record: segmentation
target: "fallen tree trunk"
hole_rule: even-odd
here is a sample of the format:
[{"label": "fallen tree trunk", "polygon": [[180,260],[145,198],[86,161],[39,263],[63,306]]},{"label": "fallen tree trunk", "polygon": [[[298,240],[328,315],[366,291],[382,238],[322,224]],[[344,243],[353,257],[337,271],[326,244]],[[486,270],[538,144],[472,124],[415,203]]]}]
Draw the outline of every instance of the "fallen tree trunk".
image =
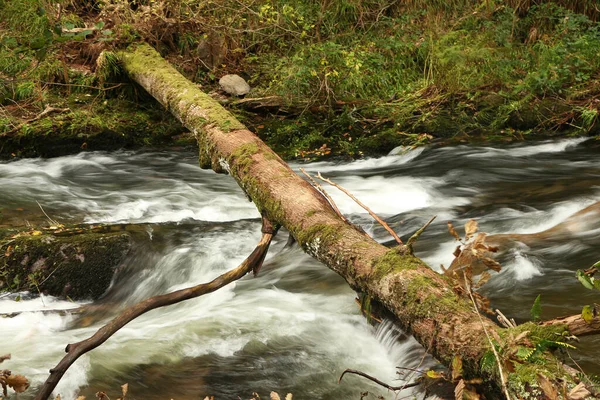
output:
[{"label": "fallen tree trunk", "polygon": [[[230,174],[268,219],[287,228],[306,251],[345,278],[351,287],[380,302],[397,317],[399,323],[444,364],[451,365],[453,359],[461,359],[464,377],[481,377],[499,392],[505,385],[511,397],[553,398],[555,392],[564,398],[577,383],[572,375],[544,347],[535,358],[521,359],[515,355],[518,347],[534,346],[541,341],[555,341],[558,335],[568,334],[568,325],[561,324],[544,327],[531,323],[511,329],[502,329],[487,318],[481,319],[471,303],[461,290],[455,290],[456,282],[431,270],[424,262],[410,254],[404,246],[391,249],[382,246],[351,224],[340,219],[323,196],[297,174],[267,146],[234,117],[195,85],[187,80],[147,45],[140,45],[120,54],[124,70],[138,83],[179,119],[197,137],[201,167]],[[483,361],[490,357],[492,340],[498,350],[500,359],[489,365]],[[499,368],[500,364],[507,376],[505,381]]]}]

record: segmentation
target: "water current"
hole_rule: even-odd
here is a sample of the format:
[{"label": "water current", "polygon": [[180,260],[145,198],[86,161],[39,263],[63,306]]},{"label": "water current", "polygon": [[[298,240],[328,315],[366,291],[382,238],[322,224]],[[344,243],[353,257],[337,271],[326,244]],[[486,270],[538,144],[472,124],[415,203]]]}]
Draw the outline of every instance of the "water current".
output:
[{"label": "water current", "polygon": [[[295,247],[286,247],[286,232],[279,233],[259,277],[243,279],[212,294],[148,313],[129,324],[103,345],[84,356],[73,365],[56,389],[65,400],[83,394],[91,398],[100,389],[116,396],[122,383],[128,383],[133,399],[200,399],[212,394],[218,399],[250,398],[255,390],[268,399],[268,391],[291,392],[298,399],[358,399],[364,390],[394,399],[394,395],[353,376],[336,383],[344,368],[358,369],[399,386],[396,366],[426,369],[436,364],[417,343],[388,321],[373,328],[360,314],[354,294],[343,279]],[[28,376],[33,387],[20,398],[29,399],[63,355],[65,345],[88,337],[121,308],[152,296],[207,281],[239,264],[252,250],[260,237],[259,215],[232,178],[198,168],[194,152],[193,151],[88,153],[51,159],[31,159],[0,163],[0,206],[5,226],[44,221],[38,202],[51,217],[62,222],[148,223],[148,232],[140,237],[94,313],[83,316],[38,312],[45,309],[74,308],[80,304],[48,297],[0,296],[0,313],[22,312],[10,318],[0,318],[0,354],[11,353],[13,358],[1,366]],[[405,239],[434,215],[438,217],[415,245],[416,254],[437,270],[450,264],[456,243],[447,232],[446,220],[458,226],[475,217],[482,231],[490,233],[538,233],[564,222],[571,215],[600,200],[600,141],[568,139],[559,141],[497,147],[458,146],[397,151],[385,157],[345,162],[322,162],[291,166],[321,173],[345,187],[387,221]],[[509,246],[502,258],[503,268],[480,290],[492,300],[492,305],[519,322],[527,320],[535,296],[542,294],[543,319],[580,312],[583,305],[599,302],[600,295],[582,287],[573,273],[600,260],[600,216],[595,222],[576,226],[554,239]],[[391,237],[354,202],[331,187],[330,193],[342,211],[379,241],[392,246]],[[583,338],[572,355],[586,371],[600,375],[600,338]]]}]

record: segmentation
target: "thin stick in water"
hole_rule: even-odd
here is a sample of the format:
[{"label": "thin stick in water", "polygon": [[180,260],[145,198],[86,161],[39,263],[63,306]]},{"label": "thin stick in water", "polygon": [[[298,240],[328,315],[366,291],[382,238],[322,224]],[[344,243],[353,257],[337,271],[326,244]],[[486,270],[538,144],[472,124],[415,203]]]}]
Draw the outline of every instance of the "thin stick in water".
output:
[{"label": "thin stick in water", "polygon": [[361,202],[353,195],[347,190],[329,179],[325,178],[318,172],[317,177],[323,181],[335,187],[347,195],[370,214],[375,220],[387,230],[396,241],[399,245],[403,245],[403,243],[396,233],[389,227],[389,225],[373,212],[371,209]]}]

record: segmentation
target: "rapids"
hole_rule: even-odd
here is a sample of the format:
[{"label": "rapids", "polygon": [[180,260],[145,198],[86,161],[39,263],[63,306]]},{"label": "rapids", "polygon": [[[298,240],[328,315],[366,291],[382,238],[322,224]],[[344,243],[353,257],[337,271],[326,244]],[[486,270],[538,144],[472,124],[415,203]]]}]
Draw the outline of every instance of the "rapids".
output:
[{"label": "rapids", "polygon": [[[63,400],[103,390],[116,398],[121,384],[128,382],[131,399],[195,399],[214,394],[216,399],[249,398],[255,390],[265,399],[271,389],[301,399],[359,398],[367,390],[393,399],[393,395],[361,379],[349,375],[339,386],[336,380],[345,368],[359,369],[397,386],[396,366],[426,368],[435,365],[418,344],[388,321],[374,328],[361,316],[352,292],[343,279],[295,247],[285,247],[286,232],[278,234],[258,278],[247,277],[212,294],[145,314],[125,327],[103,345],[84,356],[73,365],[58,387]],[[28,399],[63,355],[65,344],[87,338],[120,308],[152,296],[209,280],[237,265],[251,252],[261,235],[257,211],[231,178],[200,169],[193,152],[124,152],[88,153],[51,159],[31,159],[0,163],[0,224],[13,225],[46,221],[38,202],[49,216],[62,222],[153,223],[144,238],[140,238],[94,314],[81,316],[38,312],[42,310],[77,307],[71,302],[23,293],[18,303],[13,295],[0,295],[0,313],[22,312],[13,318],[0,318],[0,354],[11,353],[14,358],[1,366],[27,376],[34,386],[19,398]],[[478,220],[481,231],[492,233],[537,233],[563,222],[572,214],[600,200],[600,142],[581,138],[498,147],[460,146],[397,151],[385,157],[347,162],[324,162],[291,165],[334,179],[375,211],[405,239],[435,214],[437,218],[415,245],[416,254],[437,270],[450,264],[456,243],[446,231],[446,220],[459,227],[472,217]],[[519,322],[527,320],[535,296],[542,294],[543,319],[579,312],[583,305],[598,302],[600,295],[582,287],[573,273],[600,260],[600,217],[597,224],[550,245],[512,246],[502,258],[504,268],[480,290],[492,299],[492,305]],[[380,241],[392,245],[392,239],[357,204],[333,188],[327,188],[343,213]],[[600,374],[600,338],[584,338],[572,355],[587,372]]]}]

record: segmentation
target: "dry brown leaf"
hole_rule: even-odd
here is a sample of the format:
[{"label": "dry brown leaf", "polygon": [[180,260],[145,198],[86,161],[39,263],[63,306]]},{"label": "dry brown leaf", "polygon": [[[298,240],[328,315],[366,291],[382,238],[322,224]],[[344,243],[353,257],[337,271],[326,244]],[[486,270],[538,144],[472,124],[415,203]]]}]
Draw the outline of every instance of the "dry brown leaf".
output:
[{"label": "dry brown leaf", "polygon": [[491,278],[491,274],[490,274],[486,271],[484,271],[480,276],[480,277],[477,283],[474,287],[475,289],[479,288],[485,284]]},{"label": "dry brown leaf", "polygon": [[3,361],[11,359],[11,354],[6,354],[1,356],[0,357],[0,363],[4,362]]},{"label": "dry brown leaf", "polygon": [[87,398],[84,396],[78,396],[76,400],[84,400]]},{"label": "dry brown leaf", "polygon": [[457,246],[453,253],[454,258],[455,257],[459,257],[459,256],[461,253],[461,245],[460,245],[458,246]]},{"label": "dry brown leaf", "polygon": [[455,355],[452,360],[452,380],[455,381],[459,378],[462,377],[463,373],[462,359],[457,355]]},{"label": "dry brown leaf", "polygon": [[514,341],[515,343],[519,344],[519,342],[525,338],[526,338],[530,331],[524,331],[517,336]]},{"label": "dry brown leaf", "polygon": [[557,390],[553,385],[548,378],[543,375],[544,374],[539,373],[538,375],[537,373],[537,380],[545,396],[550,400],[557,400],[559,399],[559,395]]},{"label": "dry brown leaf", "polygon": [[126,396],[128,391],[128,383],[126,383],[121,386],[122,390],[122,392],[123,400]]},{"label": "dry brown leaf", "polygon": [[465,225],[465,239],[468,240],[478,231],[478,224],[474,219],[470,219]]},{"label": "dry brown leaf", "polygon": [[20,393],[24,392],[29,386],[29,382],[25,376],[21,375],[10,375],[5,377],[5,381],[8,386],[12,388],[15,392]]},{"label": "dry brown leaf", "polygon": [[270,395],[270,399],[273,400],[281,400],[279,394],[275,392],[271,392]]},{"label": "dry brown leaf", "polygon": [[485,266],[497,272],[499,272],[501,269],[501,264],[495,260],[491,258],[487,257],[483,257],[481,260]]},{"label": "dry brown leaf", "polygon": [[101,400],[110,400],[110,399],[105,392],[99,391],[100,392],[96,392],[96,397]]},{"label": "dry brown leaf", "polygon": [[569,392],[567,396],[568,400],[583,400],[587,398],[591,394],[586,388],[584,383],[582,381]]},{"label": "dry brown leaf", "polygon": [[460,241],[460,237],[458,234],[450,221],[447,222],[448,228],[448,230],[451,235],[458,241]]},{"label": "dry brown leaf", "polygon": [[455,395],[455,400],[461,400],[464,398],[463,397],[465,386],[464,380],[461,379],[456,386],[454,391]]},{"label": "dry brown leaf", "polygon": [[55,400],[61,400],[61,397],[59,393],[55,398]]}]

